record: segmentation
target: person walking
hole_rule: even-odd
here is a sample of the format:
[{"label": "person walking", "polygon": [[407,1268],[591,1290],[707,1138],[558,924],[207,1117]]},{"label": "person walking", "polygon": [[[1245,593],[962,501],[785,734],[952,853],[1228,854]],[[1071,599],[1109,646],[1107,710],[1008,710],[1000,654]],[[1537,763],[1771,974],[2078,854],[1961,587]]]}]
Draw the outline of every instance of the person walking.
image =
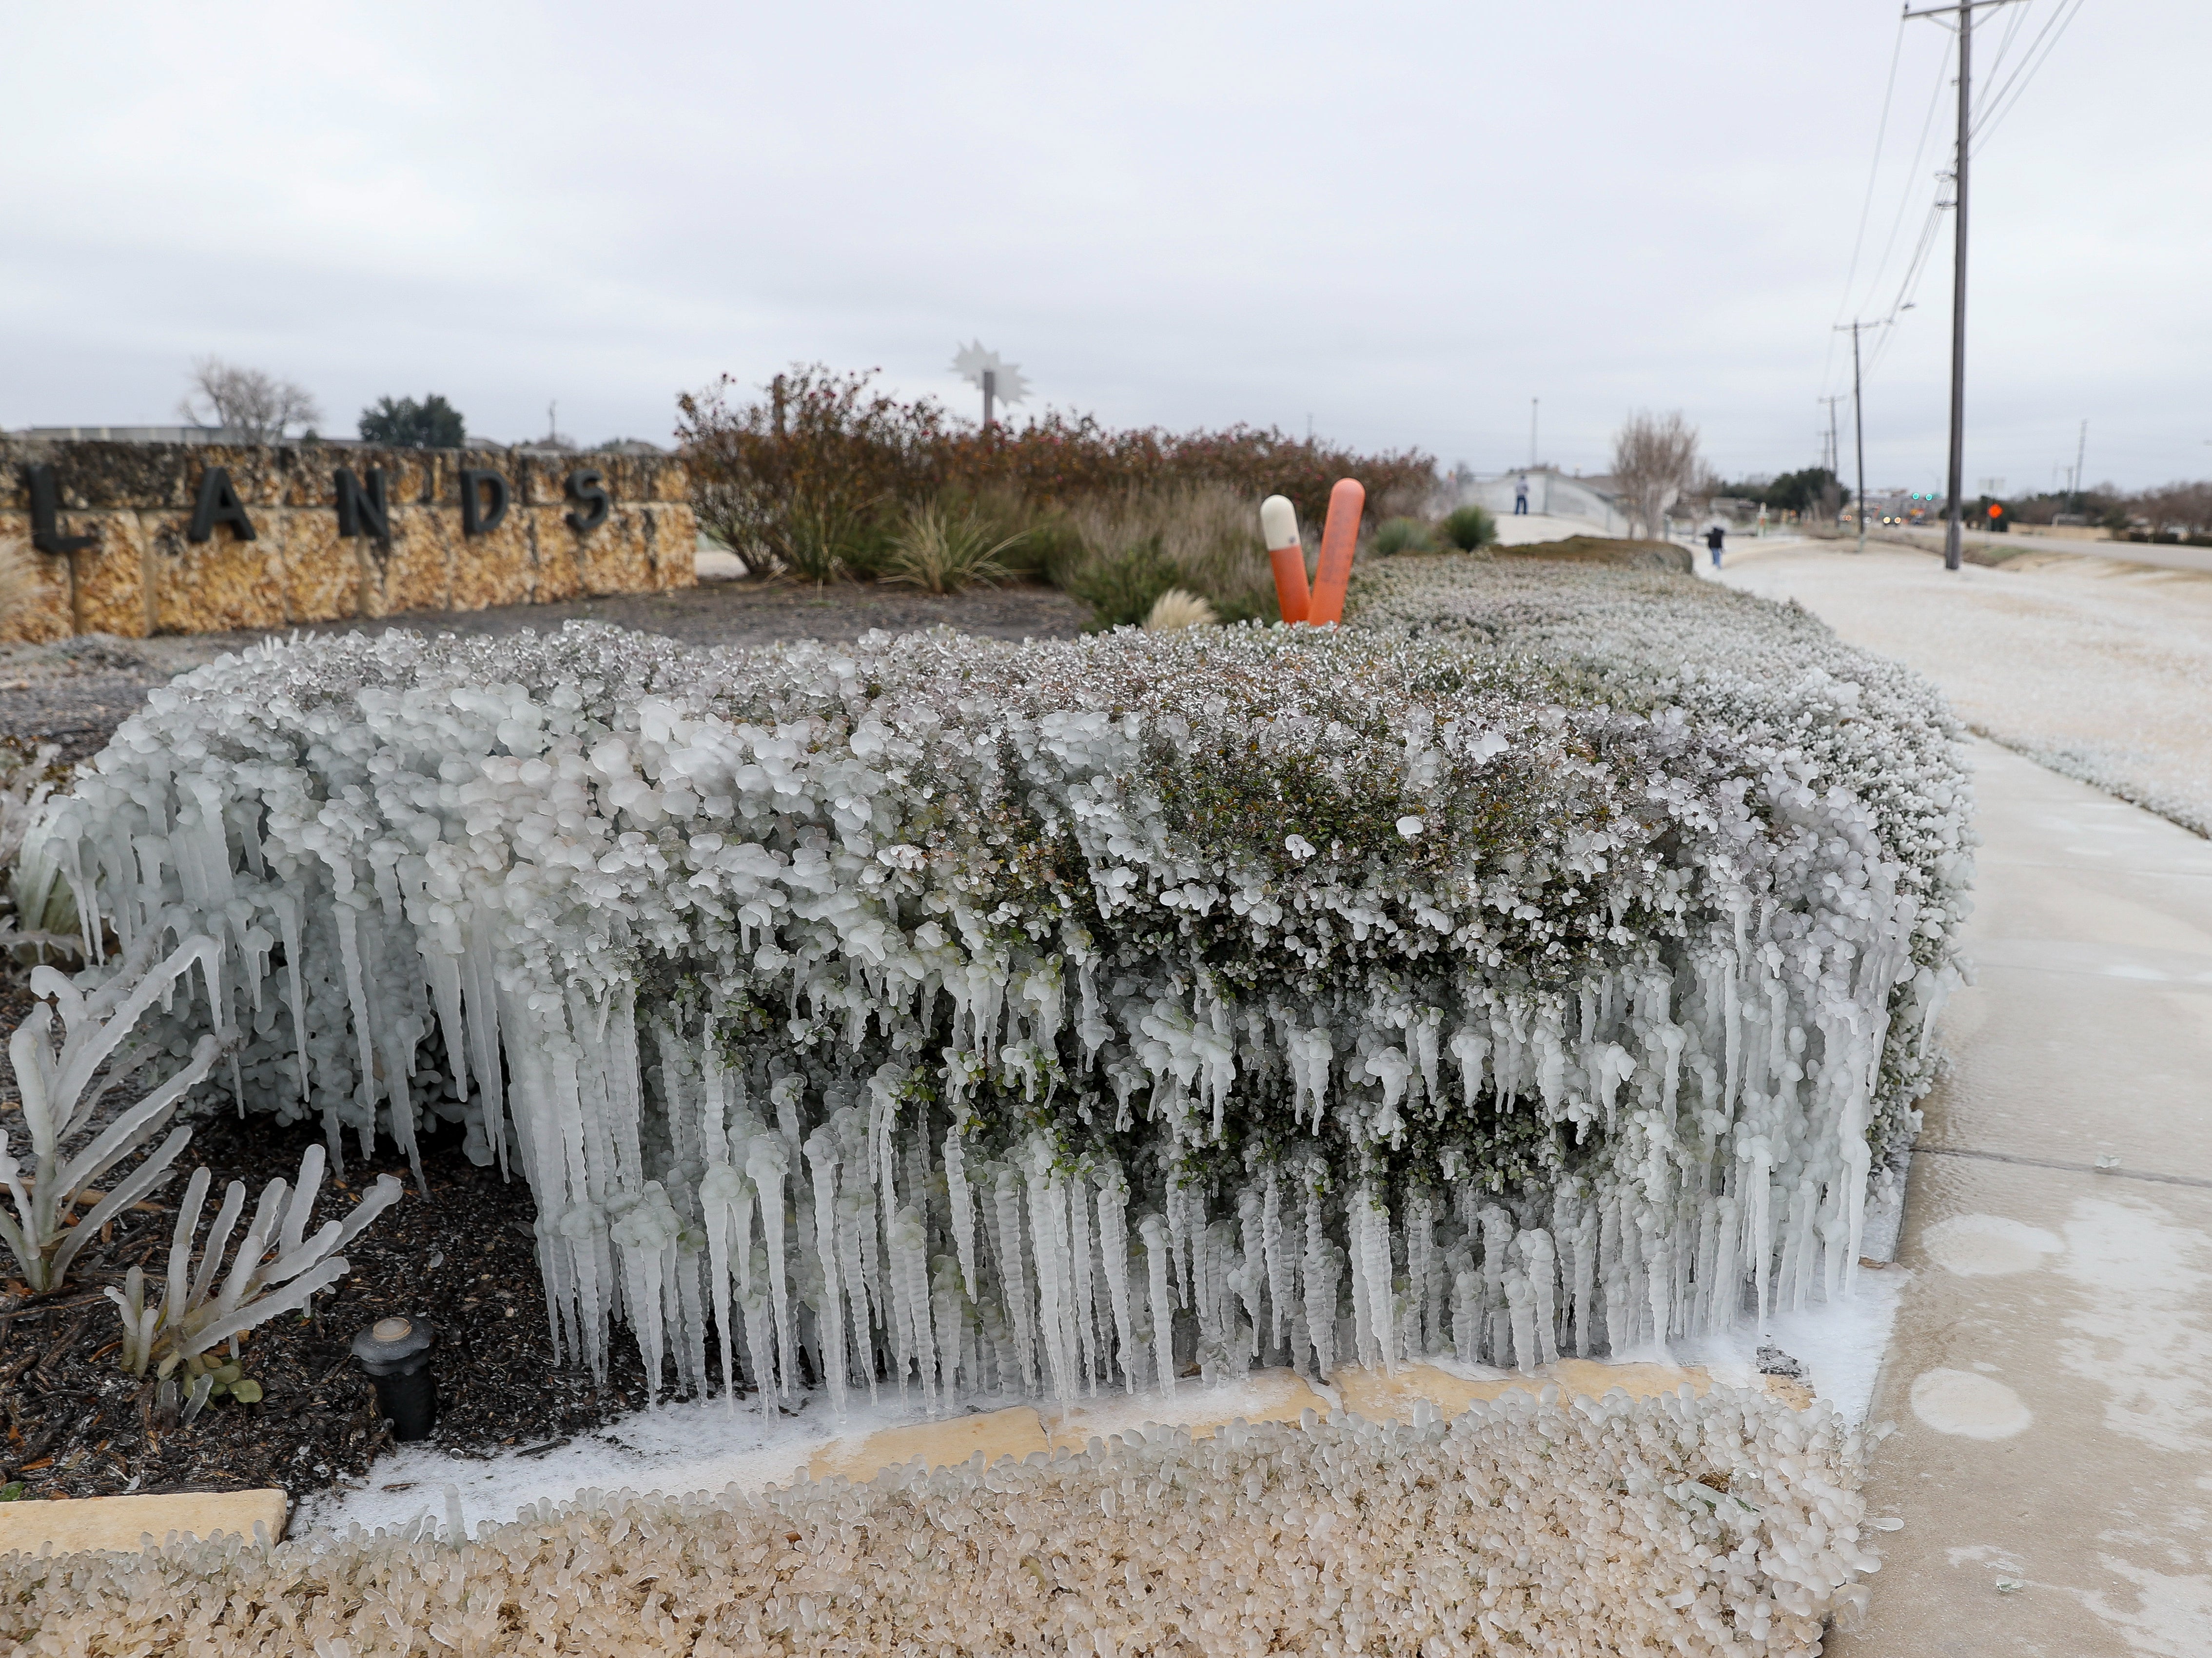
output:
[{"label": "person walking", "polygon": [[1527,515],[1528,512],[1529,488],[1527,475],[1522,472],[1516,478],[1514,512],[1516,515]]},{"label": "person walking", "polygon": [[1717,520],[1709,528],[1706,537],[1706,544],[1710,551],[1712,568],[1717,569],[1721,568],[1725,531],[1723,526]]}]

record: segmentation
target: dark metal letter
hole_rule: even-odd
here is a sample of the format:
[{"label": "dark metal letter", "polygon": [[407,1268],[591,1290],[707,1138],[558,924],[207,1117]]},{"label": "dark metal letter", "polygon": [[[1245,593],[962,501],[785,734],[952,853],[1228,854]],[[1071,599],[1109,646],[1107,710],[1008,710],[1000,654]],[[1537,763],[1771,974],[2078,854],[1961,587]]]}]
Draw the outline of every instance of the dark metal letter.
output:
[{"label": "dark metal letter", "polygon": [[349,536],[368,535],[384,542],[390,539],[386,471],[380,468],[368,469],[365,487],[350,469],[339,468],[334,473],[339,533]]},{"label": "dark metal letter", "polygon": [[565,481],[565,493],[584,510],[568,512],[564,517],[568,527],[580,534],[589,534],[605,523],[610,514],[611,504],[601,471],[594,470],[579,470],[569,472]]},{"label": "dark metal letter", "polygon": [[227,468],[210,467],[204,471],[186,536],[188,542],[204,543],[210,540],[216,523],[230,523],[238,539],[249,542],[257,539],[255,529],[232,483]]},{"label": "dark metal letter", "polygon": [[464,469],[460,471],[462,520],[465,535],[474,536],[489,533],[503,521],[510,501],[510,487],[502,475],[488,470]]},{"label": "dark metal letter", "polygon": [[94,544],[95,536],[64,537],[59,533],[58,517],[59,497],[53,467],[50,465],[38,465],[28,468],[32,514],[33,546],[41,552],[65,556]]}]

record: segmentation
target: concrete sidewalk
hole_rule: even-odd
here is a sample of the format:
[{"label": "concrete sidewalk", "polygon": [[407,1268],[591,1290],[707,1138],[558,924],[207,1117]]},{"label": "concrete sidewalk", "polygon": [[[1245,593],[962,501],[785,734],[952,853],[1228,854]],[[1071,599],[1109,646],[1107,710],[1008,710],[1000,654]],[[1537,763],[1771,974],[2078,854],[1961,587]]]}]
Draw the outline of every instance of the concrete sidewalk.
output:
[{"label": "concrete sidewalk", "polygon": [[1826,1646],[1845,1658],[2082,1658],[2103,1654],[2212,1655],[2212,845],[2170,823],[1978,740],[1972,748],[1983,844],[1970,947],[1979,983],[1954,998],[1942,1024],[1954,1066],[1926,1102],[1897,1264],[1911,1273],[1872,1413],[1899,1426],[1875,1456],[1869,1511],[1905,1520],[1887,1539],[1867,1626]]}]

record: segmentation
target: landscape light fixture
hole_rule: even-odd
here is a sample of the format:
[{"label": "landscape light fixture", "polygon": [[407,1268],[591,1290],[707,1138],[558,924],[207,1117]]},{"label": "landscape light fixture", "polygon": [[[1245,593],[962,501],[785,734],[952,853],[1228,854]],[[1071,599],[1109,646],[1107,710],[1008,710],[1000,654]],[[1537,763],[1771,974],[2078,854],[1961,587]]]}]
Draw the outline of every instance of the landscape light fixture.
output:
[{"label": "landscape light fixture", "polygon": [[437,1340],[435,1329],[422,1320],[395,1315],[380,1320],[356,1334],[350,1344],[351,1355],[374,1384],[379,1415],[392,1421],[395,1439],[402,1442],[428,1438],[436,1417],[435,1382],[429,1359]]}]

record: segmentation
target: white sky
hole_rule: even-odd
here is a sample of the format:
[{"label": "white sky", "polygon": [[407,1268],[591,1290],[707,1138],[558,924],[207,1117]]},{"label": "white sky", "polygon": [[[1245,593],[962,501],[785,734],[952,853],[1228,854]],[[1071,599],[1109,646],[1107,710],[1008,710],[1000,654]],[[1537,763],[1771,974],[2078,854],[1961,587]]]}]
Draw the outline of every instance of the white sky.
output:
[{"label": "white sky", "polygon": [[[289,3],[14,8],[0,88],[0,426],[170,421],[191,359],[211,352],[302,381],[340,434],[377,395],[443,392],[487,435],[534,435],[555,398],[564,432],[668,439],[674,393],[727,374],[754,386],[793,359],[883,368],[897,386],[974,401],[946,368],[956,343],[977,336],[1024,367],[1044,402],[1125,423],[1264,423],[1497,469],[1527,459],[1530,398],[1540,397],[1544,458],[1595,470],[1629,409],[1685,409],[1727,475],[1815,463],[1821,392],[1849,390],[1847,349],[1832,349],[1899,24],[1894,0],[1590,0],[1590,3],[1036,5],[337,5]],[[1967,481],[2046,489],[2088,417],[2088,475],[2136,485],[2211,473],[2208,65],[2212,11],[2199,0],[2083,0],[2051,58],[1976,157]],[[1948,335],[1949,226],[1867,392],[1869,483],[1930,489],[1942,477]],[[1858,282],[1865,315],[1887,310],[1948,151],[1948,106],[1907,175],[1950,37],[1921,21],[1905,26],[1891,118]],[[1977,30],[1978,77],[2019,16],[2003,77],[2065,0],[2020,0]],[[1873,276],[1901,200],[1898,246]]]}]

